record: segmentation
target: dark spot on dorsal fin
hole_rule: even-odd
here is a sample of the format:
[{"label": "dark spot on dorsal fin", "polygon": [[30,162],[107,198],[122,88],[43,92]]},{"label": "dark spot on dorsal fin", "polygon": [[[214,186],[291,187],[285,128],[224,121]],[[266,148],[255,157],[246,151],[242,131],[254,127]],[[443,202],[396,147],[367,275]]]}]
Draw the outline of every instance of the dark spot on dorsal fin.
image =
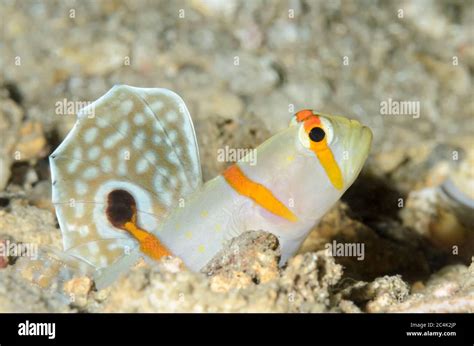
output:
[{"label": "dark spot on dorsal fin", "polygon": [[106,211],[107,217],[113,226],[123,229],[124,223],[131,221],[133,216],[136,211],[136,203],[134,198],[128,191],[124,190],[114,190],[108,194],[107,203],[107,207]]}]

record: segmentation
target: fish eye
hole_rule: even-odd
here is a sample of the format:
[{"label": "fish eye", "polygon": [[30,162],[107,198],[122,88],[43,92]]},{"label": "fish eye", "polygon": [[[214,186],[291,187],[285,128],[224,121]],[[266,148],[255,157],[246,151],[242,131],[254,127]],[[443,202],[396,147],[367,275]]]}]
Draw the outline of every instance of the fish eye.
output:
[{"label": "fish eye", "polygon": [[325,135],[326,141],[328,145],[332,143],[334,138],[334,130],[330,120],[327,118],[322,116],[320,117],[321,121],[321,128],[325,133]]},{"label": "fish eye", "polygon": [[304,124],[301,124],[301,126],[299,128],[298,134],[298,138],[301,144],[306,148],[310,148],[310,141],[308,135],[305,130],[304,128]]},{"label": "fish eye", "polygon": [[316,126],[311,129],[309,133],[309,138],[314,142],[322,142],[326,135],[324,130],[320,127]]},{"label": "fish eye", "polygon": [[325,144],[329,145],[333,142],[334,138],[334,130],[330,120],[325,117],[321,116],[320,117],[321,124],[317,124],[308,132],[306,131],[304,122],[300,127],[298,133],[298,138],[300,143],[306,148],[311,148],[311,142],[316,143],[321,143],[324,139]]}]

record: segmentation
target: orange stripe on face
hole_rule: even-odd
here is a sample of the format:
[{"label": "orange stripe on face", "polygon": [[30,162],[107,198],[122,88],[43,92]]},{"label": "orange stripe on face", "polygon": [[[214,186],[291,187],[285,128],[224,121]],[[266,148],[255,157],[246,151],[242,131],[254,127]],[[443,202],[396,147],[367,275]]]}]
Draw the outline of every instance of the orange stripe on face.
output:
[{"label": "orange stripe on face", "polygon": [[319,117],[315,115],[313,115],[305,120],[304,123],[304,127],[306,132],[309,133],[312,128],[317,126],[321,127],[321,121]]},{"label": "orange stripe on face", "polygon": [[336,189],[340,190],[344,187],[342,174],[338,164],[335,159],[333,154],[326,142],[326,138],[321,142],[317,143],[311,142],[310,146],[311,150],[315,153],[331,183]]},{"label": "orange stripe on face", "polygon": [[264,186],[251,180],[243,173],[239,167],[236,164],[229,167],[222,175],[231,187],[238,193],[251,199],[263,208],[274,214],[284,218],[292,222],[297,222],[297,217],[290,210],[273,195],[271,191]]},{"label": "orange stripe on face", "polygon": [[[310,140],[310,148],[316,155],[318,159],[326,173],[330,181],[335,188],[339,190],[343,188],[344,184],[342,174],[338,164],[327,142],[327,136],[321,142],[315,142]],[[319,117],[315,115],[308,117],[304,122],[304,129],[309,136],[310,131],[315,127],[320,127],[324,130],[322,126],[321,121]]]},{"label": "orange stripe on face", "polygon": [[296,120],[299,122],[301,122],[305,120],[313,115],[313,111],[308,109],[303,110],[299,111],[296,114]]}]

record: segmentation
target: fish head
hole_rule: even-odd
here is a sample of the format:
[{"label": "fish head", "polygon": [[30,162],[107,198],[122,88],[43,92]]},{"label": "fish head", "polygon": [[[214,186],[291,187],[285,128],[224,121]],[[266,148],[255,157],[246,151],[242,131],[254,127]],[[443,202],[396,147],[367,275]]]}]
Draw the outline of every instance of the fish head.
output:
[{"label": "fish head", "polygon": [[[284,204],[290,208],[300,221],[306,220],[309,225],[321,217],[337,202],[358,176],[369,154],[372,138],[371,130],[357,121],[340,116],[328,115],[314,112],[310,110],[305,110],[296,113],[290,122],[290,126],[276,134],[257,148],[257,162],[256,166],[241,165],[248,176],[253,180],[262,183],[267,188]],[[272,227],[277,223],[283,228],[292,227],[280,218],[265,214],[265,219],[273,221]],[[264,230],[266,225],[254,225]]]},{"label": "fish head", "polygon": [[296,113],[292,119],[289,127],[272,137],[268,142],[261,146],[258,156],[261,167],[265,167],[264,171],[267,176],[272,176],[268,183],[270,188],[284,200],[289,200],[294,205],[293,210],[302,219],[313,220],[320,219],[353,183],[359,174],[369,154],[372,138],[371,130],[357,121],[344,117],[317,113],[310,110],[304,110]]},{"label": "fish head", "polygon": [[[311,161],[311,165],[320,172],[319,176],[325,177],[329,186],[342,193],[350,187],[359,174],[368,156],[372,140],[372,133],[369,127],[363,125],[357,121],[346,117],[316,113],[310,110],[304,110],[296,113],[290,124],[289,129],[292,133],[295,150],[297,155]],[[312,168],[307,168],[310,174]]]}]

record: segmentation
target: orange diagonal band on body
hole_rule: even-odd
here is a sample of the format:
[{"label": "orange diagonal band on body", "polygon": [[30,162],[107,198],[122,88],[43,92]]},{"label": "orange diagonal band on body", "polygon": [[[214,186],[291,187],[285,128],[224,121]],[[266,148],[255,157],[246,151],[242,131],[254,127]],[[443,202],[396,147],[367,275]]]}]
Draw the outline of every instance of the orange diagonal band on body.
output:
[{"label": "orange diagonal band on body", "polygon": [[240,194],[251,199],[260,206],[274,214],[293,222],[297,222],[297,217],[281,202],[264,186],[251,180],[247,177],[245,175],[237,165],[231,165],[222,175],[231,187]]}]

